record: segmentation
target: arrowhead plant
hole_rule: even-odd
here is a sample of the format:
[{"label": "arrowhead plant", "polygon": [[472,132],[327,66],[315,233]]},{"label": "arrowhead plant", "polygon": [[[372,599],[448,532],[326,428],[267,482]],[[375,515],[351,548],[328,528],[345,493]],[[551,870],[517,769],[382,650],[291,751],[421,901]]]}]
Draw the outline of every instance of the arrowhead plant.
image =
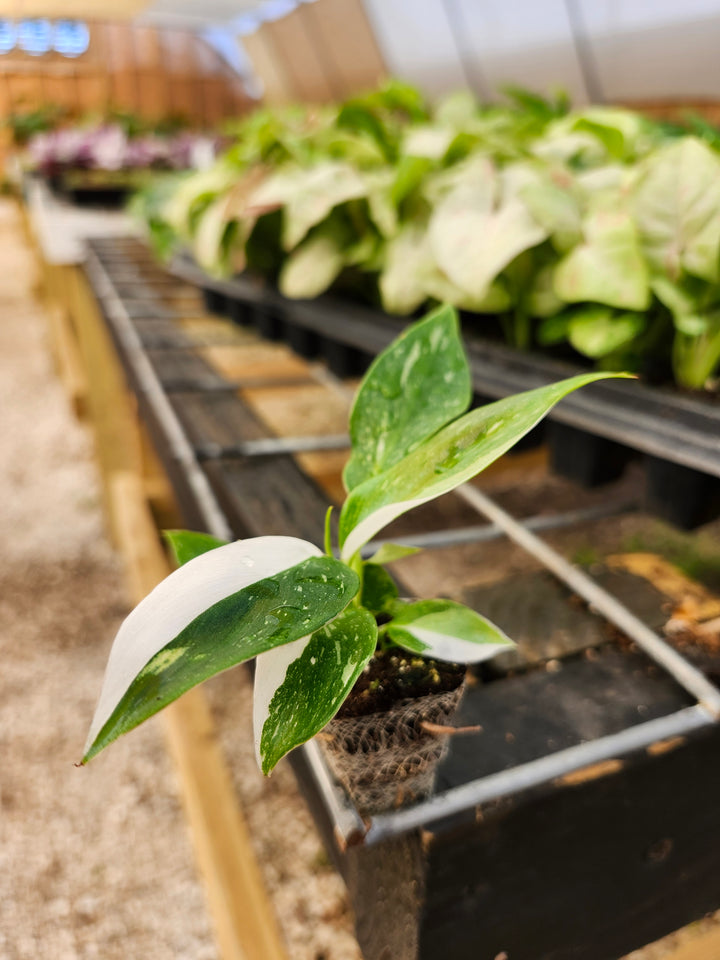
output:
[{"label": "arrowhead plant", "polygon": [[475,476],[536,425],[552,406],[573,390],[613,373],[588,373],[467,411],[473,390],[454,309],[446,305],[406,329],[372,364],[358,390],[350,417],[352,452],[343,476],[348,494],[340,512],[338,558],[330,541],[329,512],[324,552],[315,544],[289,536],[264,536],[225,544],[202,532],[172,531],[166,537],[179,566],[131,612],[117,633],[82,761],[87,762],[112,741],[162,709],[194,685],[237,664],[255,658],[254,727],[258,764],[268,774],[284,754],[313,737],[334,717],[377,648],[398,647],[418,657],[475,664],[512,645],[512,641],[480,614],[448,599],[405,601],[385,565],[413,551],[387,545],[366,561],[359,551],[390,521],[415,506],[446,493]]}]

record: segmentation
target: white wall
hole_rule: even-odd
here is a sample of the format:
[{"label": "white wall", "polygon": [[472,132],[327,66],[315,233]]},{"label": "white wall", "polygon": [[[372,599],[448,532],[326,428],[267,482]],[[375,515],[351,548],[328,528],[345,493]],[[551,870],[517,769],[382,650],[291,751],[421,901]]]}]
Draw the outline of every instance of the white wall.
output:
[{"label": "white wall", "polygon": [[[600,97],[606,100],[692,98],[720,99],[720,2],[716,0],[492,0],[363,0],[391,72],[420,85],[431,97],[467,85],[484,97],[508,82],[543,91],[560,85],[579,103],[587,100],[596,85]],[[587,50],[573,36],[573,26],[587,37]]]}]

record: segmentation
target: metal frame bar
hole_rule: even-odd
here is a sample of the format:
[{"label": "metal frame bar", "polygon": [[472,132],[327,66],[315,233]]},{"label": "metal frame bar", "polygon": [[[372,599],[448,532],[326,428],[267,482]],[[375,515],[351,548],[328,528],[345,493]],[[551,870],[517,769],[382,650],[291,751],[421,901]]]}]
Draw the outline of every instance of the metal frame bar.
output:
[{"label": "metal frame bar", "polygon": [[650,657],[661,666],[716,719],[720,719],[720,690],[706,678],[702,672],[662,639],[643,622],[608,592],[520,523],[475,487],[465,484],[456,491],[467,503],[494,523],[512,540],[537,559],[556,576],[637,644]]},{"label": "metal frame bar", "polygon": [[231,445],[207,443],[195,447],[196,457],[202,461],[217,459],[237,459],[321,451],[345,450],[350,448],[350,438],[346,433],[337,435],[282,437],[271,437],[245,441]]},{"label": "metal frame bar", "polygon": [[[505,531],[494,523],[434,531],[403,537],[372,540],[361,549],[361,556],[366,559],[382,547],[389,544],[436,549],[459,545],[487,542],[506,536]],[[579,523],[586,523],[627,512],[637,507],[637,502],[633,500],[623,500],[610,502],[592,507],[569,511],[558,514],[541,514],[519,521],[523,528],[535,531],[559,529]]]},{"label": "metal frame bar", "polygon": [[657,742],[688,734],[713,725],[714,720],[702,706],[695,705],[601,738],[574,746],[495,774],[490,775],[438,794],[416,806],[373,817],[364,839],[365,844],[371,845],[412,830],[424,828],[470,809],[503,797],[521,793],[595,764],[622,757],[632,752],[645,749]]}]

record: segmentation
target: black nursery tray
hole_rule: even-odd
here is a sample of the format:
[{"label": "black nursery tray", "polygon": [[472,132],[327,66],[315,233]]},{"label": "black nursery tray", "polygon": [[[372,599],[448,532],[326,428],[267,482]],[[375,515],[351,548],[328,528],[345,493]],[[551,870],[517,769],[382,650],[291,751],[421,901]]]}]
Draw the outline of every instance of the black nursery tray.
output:
[{"label": "black nursery tray", "polygon": [[[720,768],[718,761],[720,692],[657,637],[638,647],[597,634],[597,618],[586,610],[572,619],[579,640],[572,655],[513,673],[478,674],[465,696],[457,723],[472,730],[453,738],[433,795],[421,803],[364,819],[332,779],[316,742],[294,751],[290,759],[329,851],[346,881],[356,914],[358,938],[366,960],[537,960],[612,960],[720,906]],[[228,538],[283,533],[321,542],[326,498],[286,451],[279,449],[252,456],[250,449],[268,434],[255,414],[193,347],[179,321],[154,309],[140,318],[121,284],[145,253],[135,241],[93,240],[85,268],[145,421],[178,496],[186,524]],[[350,345],[380,349],[390,324],[360,320],[352,310],[346,322],[359,338]],[[293,308],[323,331],[323,308],[299,304]],[[157,280],[157,306],[165,303],[160,272],[142,275],[151,289]],[[538,632],[550,630],[543,618],[535,619]]]},{"label": "black nursery tray", "polygon": [[[720,402],[634,381],[603,381],[571,395],[551,412],[546,431],[554,470],[590,487],[618,478],[631,458],[643,457],[646,475],[646,506],[649,511],[687,529],[720,516]],[[312,301],[291,301],[263,282],[242,276],[229,280],[214,280],[187,257],[178,257],[171,270],[202,290],[207,308],[243,324],[253,324],[265,337],[284,340],[306,358],[322,354],[337,376],[350,376],[362,373],[374,355],[381,351],[407,323],[403,320],[326,295]],[[465,332],[476,395],[484,400],[499,398],[584,371],[572,364],[543,356],[523,353]]]}]

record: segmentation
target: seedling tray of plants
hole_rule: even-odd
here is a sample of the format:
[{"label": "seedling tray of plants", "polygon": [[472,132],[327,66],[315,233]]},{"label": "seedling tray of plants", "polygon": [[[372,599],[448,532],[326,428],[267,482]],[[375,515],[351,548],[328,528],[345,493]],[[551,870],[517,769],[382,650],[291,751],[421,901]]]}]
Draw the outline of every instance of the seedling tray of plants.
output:
[{"label": "seedling tray of plants", "polygon": [[[691,528],[720,515],[720,405],[711,398],[695,396],[674,389],[620,381],[604,381],[571,396],[550,414],[546,432],[554,468],[560,473],[588,486],[616,480],[633,458],[642,457],[646,476],[646,508],[680,527]],[[407,321],[326,295],[312,301],[291,301],[265,283],[240,276],[228,281],[211,278],[187,257],[177,257],[171,270],[200,289],[208,309],[242,324],[253,325],[264,337],[283,340],[305,357],[322,356],[338,376],[358,376],[370,362],[406,325]],[[468,328],[464,332],[477,398],[496,399],[580,372],[579,368],[565,361],[516,350],[481,337]]]},{"label": "seedling tray of plants", "polygon": [[[445,534],[445,551],[461,549],[457,535],[481,516],[540,562],[543,580],[513,577],[504,595],[507,609],[518,609],[508,589],[535,595],[534,636],[521,646],[519,659],[474,671],[455,723],[457,727],[430,797],[416,803],[365,816],[334,779],[316,740],[289,755],[327,848],[346,881],[356,914],[358,938],[366,960],[441,960],[451,948],[453,960],[507,957],[537,960],[611,960],[701,916],[720,904],[720,852],[716,812],[720,798],[719,741],[720,693],[711,681],[598,584],[570,564],[474,486],[458,492],[455,511],[423,509],[401,535]],[[186,525],[224,539],[284,534],[322,543],[326,498],[313,478],[301,469],[291,452],[313,449],[313,438],[274,437],[239,392],[243,379],[224,379],[181,311],[166,317],[168,290],[157,270],[157,308],[141,316],[120,286],[146,255],[136,241],[98,240],[91,243],[86,270],[145,421],[179,498]],[[358,319],[358,341],[343,337],[342,343],[377,353],[390,337],[390,321]],[[323,305],[290,305],[316,333],[330,328]],[[459,573],[458,591],[465,604],[480,600],[476,581]],[[226,342],[242,350],[255,341],[228,325]],[[518,386],[490,375],[483,392],[494,395]],[[317,436],[316,451],[342,445],[342,439]],[[279,382],[304,379],[297,361]],[[413,572],[399,567],[404,589],[414,590]],[[593,390],[593,396],[618,405],[615,393]],[[586,414],[584,405],[575,405],[573,427]],[[476,391],[480,354],[472,352]],[[153,289],[154,272],[142,270],[146,285]],[[437,575],[451,554],[438,553]],[[455,517],[455,529],[443,531],[449,514]],[[304,383],[314,382],[308,365]],[[350,330],[357,316],[349,310]]]}]

